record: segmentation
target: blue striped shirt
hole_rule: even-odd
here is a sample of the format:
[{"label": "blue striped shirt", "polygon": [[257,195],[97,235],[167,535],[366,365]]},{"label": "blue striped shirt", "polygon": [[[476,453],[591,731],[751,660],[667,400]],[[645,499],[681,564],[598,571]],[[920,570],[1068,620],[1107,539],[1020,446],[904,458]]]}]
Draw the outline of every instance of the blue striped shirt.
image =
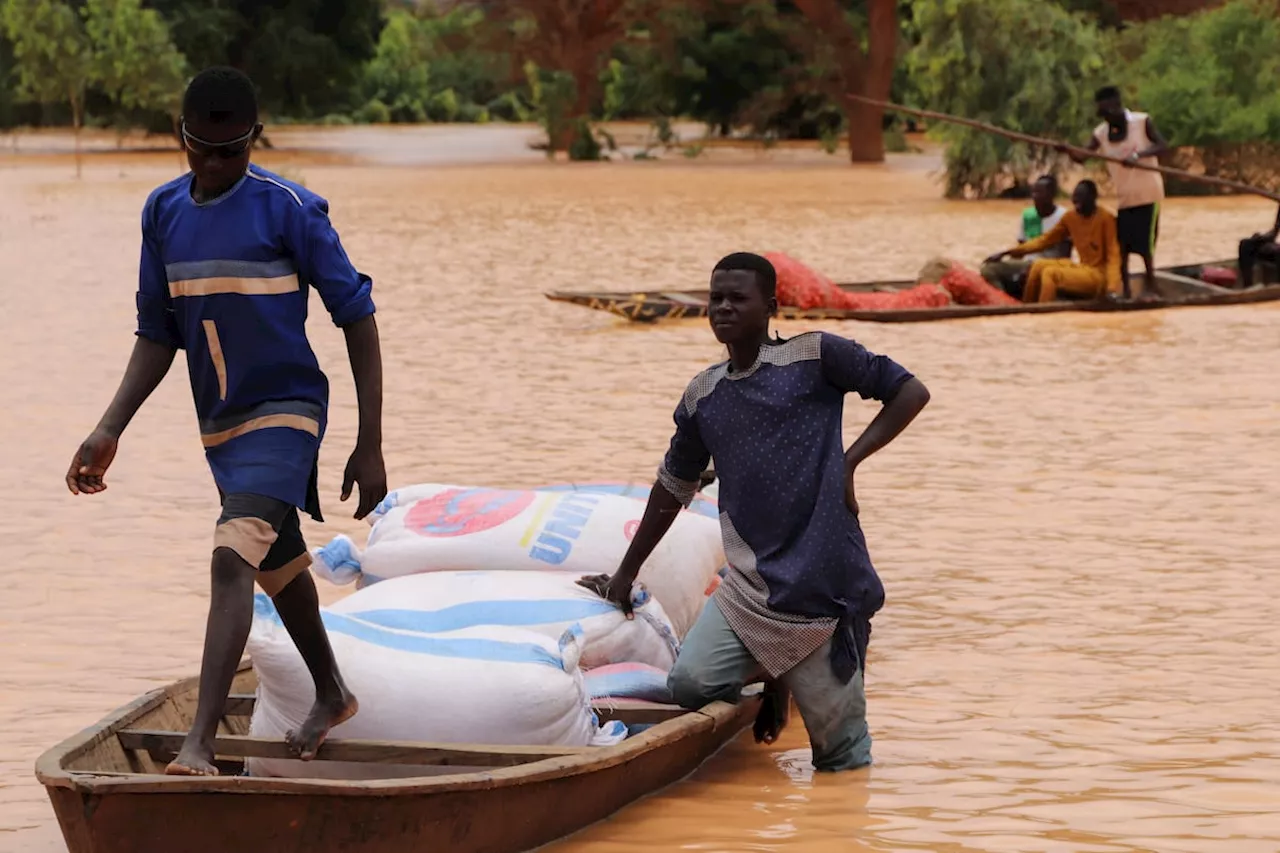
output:
[{"label": "blue striped shirt", "polygon": [[196,203],[191,194],[193,176],[189,173],[152,191],[142,212],[142,245],[137,299],[138,335],[186,351],[191,386],[204,444],[211,448],[254,429],[281,425],[322,436],[327,415],[328,384],[305,334],[309,290],[314,287],[336,326],[346,326],[374,313],[370,278],[353,268],[328,217],[328,201],[311,191],[253,165],[230,191],[207,203]]}]

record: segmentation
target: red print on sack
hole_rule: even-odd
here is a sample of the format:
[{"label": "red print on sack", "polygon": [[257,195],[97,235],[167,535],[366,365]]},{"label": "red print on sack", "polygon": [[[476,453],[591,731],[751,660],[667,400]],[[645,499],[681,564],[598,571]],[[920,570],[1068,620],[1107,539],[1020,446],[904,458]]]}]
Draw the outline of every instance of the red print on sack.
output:
[{"label": "red print on sack", "polygon": [[516,517],[533,503],[536,494],[529,491],[508,491],[488,489],[452,489],[419,501],[410,508],[405,518],[405,526],[420,535],[431,537],[452,537],[479,533],[496,527]]},{"label": "red print on sack", "polygon": [[624,535],[629,543],[634,537],[640,524],[640,520],[633,520],[628,522],[624,526]]}]

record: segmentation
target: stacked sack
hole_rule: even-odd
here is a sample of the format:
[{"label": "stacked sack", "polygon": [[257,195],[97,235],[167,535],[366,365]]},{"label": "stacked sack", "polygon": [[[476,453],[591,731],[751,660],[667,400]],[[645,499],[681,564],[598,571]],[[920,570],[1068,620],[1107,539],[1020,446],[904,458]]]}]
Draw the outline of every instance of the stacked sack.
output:
[{"label": "stacked sack", "polygon": [[[580,575],[614,572],[631,541],[648,497],[648,487],[609,483],[514,491],[427,484],[392,491],[369,518],[372,528],[363,550],[342,535],[314,553],[316,573],[337,583],[359,582],[359,591],[321,611],[339,666],[360,703],[360,713],[334,729],[331,737],[429,742],[580,746],[613,744],[628,734],[621,724],[600,725],[590,701],[610,697],[669,702],[664,683],[684,636],[719,580],[724,558],[714,499],[706,496],[680,517],[641,571],[633,597],[635,620],[576,583]],[[277,739],[303,721],[314,697],[310,676],[268,599],[259,595],[248,649],[260,682],[250,734]],[[245,765],[252,775],[355,779],[429,775],[431,768],[253,759]]]},{"label": "stacked sack", "polygon": [[[577,576],[613,572],[623,558],[643,514],[644,503],[631,497],[588,490],[501,490],[426,483],[392,491],[369,517],[373,525],[363,550],[342,534],[314,553],[316,573],[339,585],[358,581],[362,587],[404,575],[467,570],[510,571],[562,571]],[[665,609],[681,639],[696,619],[725,559],[718,520],[695,512],[683,511],[640,571],[638,579]]]},{"label": "stacked sack", "polygon": [[[608,745],[626,738],[626,728],[617,722],[601,726],[591,707],[580,663],[584,640],[583,630],[575,625],[553,640],[533,628],[480,624],[440,632],[422,602],[405,598],[396,609],[367,609],[359,592],[335,607],[323,609],[322,615],[339,668],[360,703],[359,714],[331,730],[332,738],[449,743],[575,746]],[[249,733],[255,737],[281,739],[304,720],[315,696],[311,676],[269,599],[260,593],[255,600],[255,616],[247,648],[260,681]],[[378,765],[360,763],[247,758],[246,771],[253,776],[343,779],[398,778],[473,771],[482,768]]]}]

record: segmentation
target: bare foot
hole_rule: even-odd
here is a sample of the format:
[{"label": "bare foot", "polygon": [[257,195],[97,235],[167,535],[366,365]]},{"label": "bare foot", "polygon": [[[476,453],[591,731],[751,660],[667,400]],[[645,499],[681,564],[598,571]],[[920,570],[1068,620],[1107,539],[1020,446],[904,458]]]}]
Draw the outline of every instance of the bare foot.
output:
[{"label": "bare foot", "polygon": [[313,759],[329,733],[330,729],[353,717],[358,712],[358,703],[355,696],[344,689],[338,698],[333,700],[317,699],[307,718],[298,729],[287,731],[285,738],[287,743],[300,759],[306,761]]},{"label": "bare foot", "polygon": [[786,688],[776,682],[766,686],[762,696],[762,702],[753,729],[756,743],[773,744],[789,722],[790,704],[790,693]]},{"label": "bare foot", "polygon": [[212,763],[212,751],[184,744],[176,758],[168,764],[165,770],[166,775],[207,777],[219,775],[219,771]]}]

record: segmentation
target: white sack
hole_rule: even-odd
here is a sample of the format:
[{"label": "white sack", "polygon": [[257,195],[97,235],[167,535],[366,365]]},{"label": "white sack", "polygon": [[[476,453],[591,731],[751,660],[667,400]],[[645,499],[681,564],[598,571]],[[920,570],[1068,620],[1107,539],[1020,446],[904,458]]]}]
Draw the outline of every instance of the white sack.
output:
[{"label": "white sack", "polygon": [[[315,552],[317,573],[335,583],[348,583],[359,578],[362,586],[392,577],[428,572],[467,570],[524,571],[558,570],[578,575],[614,572],[628,548],[644,510],[644,503],[629,497],[585,491],[511,491],[430,484],[397,489],[382,503],[363,552],[347,537],[341,536]],[[663,606],[681,639],[702,609],[718,570],[725,564],[719,522],[705,515],[683,510],[640,572],[638,579]]]},{"label": "white sack", "polygon": [[[530,630],[489,626],[441,635],[416,630],[408,623],[392,629],[361,617],[321,610],[342,676],[360,703],[359,714],[333,729],[330,738],[473,744],[588,746],[614,743],[625,737],[625,727],[613,722],[601,728],[590,704],[579,663],[581,632],[575,626],[557,642]],[[260,683],[249,733],[254,737],[281,738],[304,720],[314,700],[314,683],[268,597],[258,594],[248,650]],[[339,779],[391,778],[463,772],[477,768],[383,765],[250,758],[245,763],[250,775]]]},{"label": "white sack", "polygon": [[330,611],[364,619],[391,628],[410,623],[419,630],[442,635],[461,630],[491,626],[528,629],[556,641],[575,624],[581,627],[581,666],[590,667],[632,661],[667,670],[673,666],[679,646],[672,627],[661,605],[638,586],[633,597],[635,620],[626,620],[620,609],[576,584],[576,576],[561,572],[438,572],[393,578],[360,590],[329,607]]}]

